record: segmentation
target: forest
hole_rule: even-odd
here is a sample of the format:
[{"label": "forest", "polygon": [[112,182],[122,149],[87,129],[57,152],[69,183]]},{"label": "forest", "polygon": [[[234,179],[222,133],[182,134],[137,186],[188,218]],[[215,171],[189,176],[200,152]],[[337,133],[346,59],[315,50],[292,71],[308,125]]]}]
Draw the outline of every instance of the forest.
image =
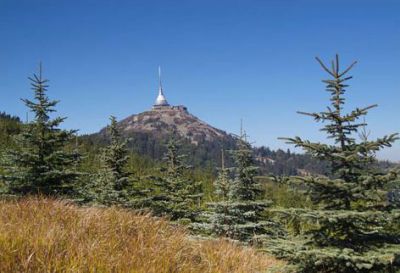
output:
[{"label": "forest", "polygon": [[[148,140],[148,136],[139,136],[135,139],[127,139],[118,127],[116,117],[110,116],[107,129],[107,137],[101,138],[97,135],[79,135],[78,131],[61,129],[65,117],[56,116],[58,101],[48,97],[49,84],[41,69],[30,78],[34,98],[21,100],[34,118],[25,121],[8,113],[0,113],[0,206],[5,209],[0,214],[0,224],[7,225],[7,219],[12,219],[10,205],[14,202],[22,202],[20,208],[39,207],[37,199],[47,203],[62,215],[64,209],[70,220],[74,217],[83,217],[78,208],[90,208],[92,215],[103,215],[109,219],[119,219],[114,210],[121,211],[133,224],[144,216],[152,218],[151,227],[161,225],[172,234],[178,229],[179,236],[187,236],[205,244],[209,241],[224,240],[222,244],[227,248],[241,246],[251,248],[251,260],[260,262],[254,267],[239,269],[239,264],[221,265],[221,261],[236,258],[219,256],[212,268],[205,269],[206,263],[198,262],[199,271],[189,271],[190,266],[181,259],[182,268],[170,266],[165,272],[223,272],[250,272],[276,272],[369,273],[400,272],[400,168],[396,164],[376,159],[376,153],[399,140],[399,135],[395,133],[375,139],[369,139],[365,118],[375,104],[345,112],[346,95],[356,62],[342,68],[337,54],[328,66],[317,57],[317,63],[327,75],[323,82],[330,97],[322,111],[298,113],[320,124],[327,139],[326,143],[315,142],[296,136],[284,138],[280,140],[303,150],[302,155],[282,150],[274,151],[266,147],[252,147],[244,130],[235,138],[229,149],[213,151],[213,158],[206,158],[201,150],[194,157],[186,140],[172,134],[162,145]],[[14,242],[25,239],[19,234],[9,234],[0,228],[0,254],[0,269],[24,271],[11,263],[20,259],[13,256],[23,250],[9,251]],[[87,271],[79,264],[79,272],[106,272],[104,265],[95,261],[91,270]],[[188,259],[208,259],[195,251],[196,247],[185,241],[191,255]],[[142,272],[136,260],[130,267],[121,267],[118,272]],[[52,264],[48,272],[70,272]],[[273,265],[263,261],[264,254],[274,259]],[[31,272],[44,272],[44,267],[31,267]],[[32,254],[32,261],[40,261],[40,256]],[[156,151],[157,156],[151,156],[146,150]],[[73,254],[69,249],[65,255]]]}]

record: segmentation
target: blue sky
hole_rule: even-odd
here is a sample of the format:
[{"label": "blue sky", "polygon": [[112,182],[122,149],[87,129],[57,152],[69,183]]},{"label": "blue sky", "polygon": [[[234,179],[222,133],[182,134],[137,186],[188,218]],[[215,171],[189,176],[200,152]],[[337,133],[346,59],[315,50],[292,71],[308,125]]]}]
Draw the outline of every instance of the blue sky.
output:
[{"label": "blue sky", "polygon": [[[327,61],[339,52],[343,64],[360,61],[353,71],[354,78],[349,89],[347,109],[377,103],[379,107],[371,111],[367,118],[372,137],[400,131],[400,2],[395,0],[349,0],[345,1],[305,0],[265,0],[261,1],[243,0],[162,1],[42,0],[0,0],[0,110],[25,117],[26,109],[19,99],[32,96],[27,77],[37,70],[39,61],[43,62],[45,76],[50,79],[49,97],[61,100],[58,108],[59,114],[69,116],[64,127],[78,129],[83,133],[92,133],[105,126],[111,113],[120,118],[149,109],[155,99],[157,90],[157,66],[162,65],[164,89],[170,104],[185,104],[191,112],[212,125],[230,132],[238,133],[241,117],[255,145],[266,145],[272,148],[288,148],[278,137],[297,135],[321,142],[325,138],[310,119],[296,114],[296,110],[311,111],[324,110],[329,96],[320,80],[326,76],[313,58],[317,55]],[[379,154],[380,157],[400,161],[400,143]]]}]

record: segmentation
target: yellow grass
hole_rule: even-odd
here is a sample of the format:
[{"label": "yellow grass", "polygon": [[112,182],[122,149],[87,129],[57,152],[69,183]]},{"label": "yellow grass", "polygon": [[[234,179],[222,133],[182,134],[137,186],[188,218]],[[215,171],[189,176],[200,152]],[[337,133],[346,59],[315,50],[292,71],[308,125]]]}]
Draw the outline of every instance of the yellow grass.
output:
[{"label": "yellow grass", "polygon": [[170,272],[264,272],[269,267],[280,263],[275,260],[250,248],[240,247],[223,240],[213,241],[198,241],[189,239],[184,229],[172,226],[166,220],[154,218],[148,215],[141,215],[115,208],[80,208],[65,201],[53,200],[33,197],[17,201],[0,201],[0,272],[35,272],[39,273],[52,272],[136,272],[157,273]]}]

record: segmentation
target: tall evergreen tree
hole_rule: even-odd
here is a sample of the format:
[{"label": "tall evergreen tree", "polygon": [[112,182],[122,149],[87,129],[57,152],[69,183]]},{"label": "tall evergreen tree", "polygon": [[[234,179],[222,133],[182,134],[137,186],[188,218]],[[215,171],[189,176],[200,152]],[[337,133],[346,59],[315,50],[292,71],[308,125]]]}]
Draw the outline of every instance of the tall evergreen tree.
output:
[{"label": "tall evergreen tree", "polygon": [[165,215],[171,217],[172,220],[191,221],[195,220],[198,213],[200,201],[202,196],[201,183],[194,181],[189,178],[187,171],[190,167],[184,163],[185,155],[179,154],[177,142],[174,138],[171,138],[167,147],[168,149],[165,157],[166,167],[161,170],[162,174],[159,178],[156,183],[159,189],[158,193],[155,194],[152,199],[152,208],[157,215]]},{"label": "tall evergreen tree", "polygon": [[51,100],[47,97],[48,80],[42,78],[42,70],[40,65],[39,75],[34,74],[30,79],[32,88],[34,91],[34,100],[23,99],[22,100],[34,115],[34,119],[30,122],[22,125],[22,132],[14,138],[16,148],[11,149],[6,152],[2,159],[2,163],[6,173],[3,177],[7,187],[7,192],[13,194],[28,194],[39,193],[48,195],[68,193],[72,191],[74,181],[78,174],[73,170],[74,163],[80,159],[79,155],[75,152],[66,150],[66,145],[72,140],[75,130],[62,130],[59,127],[66,118],[58,117],[53,119],[49,116],[56,111],[55,108],[59,101]]},{"label": "tall evergreen tree", "polygon": [[268,242],[266,249],[290,260],[293,264],[297,264],[296,271],[301,272],[383,272],[400,272],[400,232],[399,227],[393,228],[392,224],[399,220],[399,213],[392,203],[388,202],[388,192],[384,186],[397,178],[396,172],[382,173],[368,167],[374,160],[374,153],[384,147],[390,147],[398,137],[394,134],[371,141],[364,137],[359,140],[355,137],[359,131],[365,128],[366,123],[357,121],[366,115],[369,110],[377,105],[373,105],[363,108],[357,108],[348,113],[344,113],[345,94],[347,83],[352,77],[347,75],[355,63],[341,71],[339,65],[339,58],[337,55],[330,70],[321,60],[317,59],[324,70],[329,74],[330,79],[322,81],[327,84],[326,90],[331,94],[331,104],[326,111],[315,113],[301,113],[312,117],[318,122],[324,122],[325,126],[321,130],[327,133],[328,137],[333,140],[333,144],[316,143],[302,139],[298,137],[285,139],[290,143],[302,148],[314,157],[330,162],[334,178],[318,177],[292,178],[292,182],[300,185],[310,197],[315,206],[319,210],[297,209],[284,211],[285,218],[297,223],[293,232],[285,240],[273,241]]},{"label": "tall evergreen tree", "polygon": [[[265,200],[261,200],[262,192],[261,186],[255,179],[258,169],[254,164],[251,146],[246,140],[243,133],[238,140],[238,148],[232,151],[232,155],[235,163],[235,167],[233,167],[233,181],[225,175],[226,169],[222,168],[219,177],[222,178],[218,181],[223,181],[224,188],[227,178],[228,186],[227,198],[221,198],[221,200],[213,203],[209,203],[211,210],[210,221],[212,232],[217,235],[223,235],[235,239],[245,241],[249,241],[253,239],[255,235],[266,234],[272,232],[269,228],[272,223],[268,221],[264,221],[262,214],[271,202]],[[219,195],[221,191],[220,187],[216,187],[216,195]]]}]

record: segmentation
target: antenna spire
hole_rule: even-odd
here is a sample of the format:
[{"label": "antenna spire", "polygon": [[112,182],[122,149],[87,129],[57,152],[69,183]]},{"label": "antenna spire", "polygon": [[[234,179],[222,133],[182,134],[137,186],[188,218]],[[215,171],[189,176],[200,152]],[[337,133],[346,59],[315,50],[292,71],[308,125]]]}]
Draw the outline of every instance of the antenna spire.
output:
[{"label": "antenna spire", "polygon": [[161,67],[159,64],[158,70],[159,84],[159,92],[161,93],[163,92],[162,88],[161,73]]}]

